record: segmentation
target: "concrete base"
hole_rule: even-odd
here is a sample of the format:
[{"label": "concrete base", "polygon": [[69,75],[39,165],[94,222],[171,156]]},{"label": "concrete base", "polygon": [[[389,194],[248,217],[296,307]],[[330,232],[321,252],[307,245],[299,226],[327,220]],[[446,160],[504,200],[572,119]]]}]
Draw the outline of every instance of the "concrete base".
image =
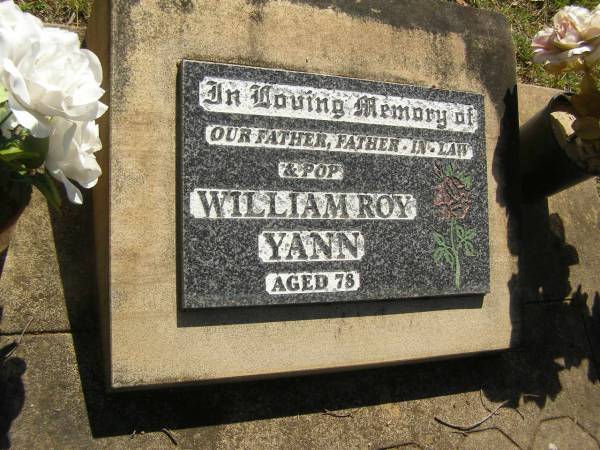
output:
[{"label": "concrete base", "polygon": [[[512,350],[492,355],[335,374],[207,386],[185,389],[106,394],[100,337],[91,293],[94,285],[91,234],[92,212],[88,207],[69,209],[63,218],[52,215],[38,196],[21,220],[0,281],[0,356],[5,354],[30,318],[34,319],[21,344],[8,360],[0,362],[0,448],[169,448],[173,444],[162,429],[170,429],[180,448],[210,449],[345,448],[433,448],[437,449],[526,448],[545,450],[553,443],[560,449],[598,449],[600,438],[600,291],[598,229],[600,222],[600,204],[594,179],[550,198],[521,208],[518,265],[511,285],[519,292],[514,307],[521,310],[521,346]],[[555,91],[520,85],[519,93],[521,121],[540,108]],[[459,425],[473,424],[489,414],[481,404],[482,398],[489,409],[508,401],[500,413],[466,436],[435,422],[434,416]]]},{"label": "concrete base", "polygon": [[[103,58],[111,109],[103,135],[110,161],[104,161],[105,175],[94,190],[100,286],[109,387],[119,389],[256,378],[377,366],[506,349],[517,342],[518,311],[511,308],[515,295],[510,281],[517,269],[508,187],[513,166],[517,127],[514,57],[509,28],[502,15],[428,0],[389,3],[383,10],[354,4],[325,9],[319,2],[246,2],[241,0],[182,2],[112,0],[100,4],[91,21],[86,43]],[[409,300],[357,302],[350,304],[264,307],[189,312],[177,311],[176,216],[176,93],[177,65],[183,58],[267,67],[437,87],[483,94],[485,106],[491,267],[490,295]]]},{"label": "concrete base", "polygon": [[[172,448],[172,442],[162,429],[169,429],[182,449],[215,449],[348,448],[497,449],[526,448],[547,450],[552,442],[562,449],[597,449],[600,436],[600,391],[598,377],[586,331],[595,319],[598,333],[598,299],[593,316],[580,300],[526,305],[523,311],[524,346],[519,350],[488,356],[347,373],[152,392],[105,394],[99,336],[93,333],[27,335],[14,356],[3,364],[0,374],[0,448],[46,449],[51,448]],[[508,401],[499,414],[471,433],[463,435],[435,422],[434,416],[459,425],[471,425],[489,414],[480,401],[490,409]],[[0,347],[16,337],[3,335]]]},{"label": "concrete base", "polygon": [[[2,308],[0,354],[4,355],[30,318],[34,321],[14,354],[0,365],[0,448],[167,448],[173,445],[162,429],[170,429],[180,448],[210,449],[345,448],[433,448],[437,449],[526,448],[546,450],[551,442],[560,448],[597,449],[600,436],[600,386],[598,369],[600,361],[600,282],[597,269],[600,265],[596,239],[600,215],[600,202],[593,179],[551,198],[523,208],[522,218],[527,229],[514,284],[520,286],[519,306],[523,333],[520,348],[493,355],[345,373],[149,392],[106,394],[100,337],[89,291],[90,279],[80,276],[93,271],[93,260],[82,256],[90,251],[91,209],[74,209],[64,219],[53,217],[38,198],[20,222],[0,284]],[[555,91],[520,85],[521,115],[523,120]],[[507,407],[472,433],[463,435],[435,422],[434,416],[459,425],[473,424],[487,415],[481,397],[489,409],[508,401]],[[39,294],[23,292],[17,274],[34,288],[39,284]],[[58,289],[42,289],[44,284]]]}]

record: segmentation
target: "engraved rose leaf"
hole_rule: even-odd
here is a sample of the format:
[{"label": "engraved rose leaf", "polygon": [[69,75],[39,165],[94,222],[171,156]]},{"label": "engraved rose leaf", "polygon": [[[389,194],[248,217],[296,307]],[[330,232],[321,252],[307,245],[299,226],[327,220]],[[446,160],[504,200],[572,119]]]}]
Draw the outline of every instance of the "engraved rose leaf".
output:
[{"label": "engraved rose leaf", "polygon": [[452,267],[454,267],[454,259],[452,253],[449,248],[445,247],[438,247],[435,251],[433,256],[435,263],[439,265],[440,263],[445,262]]},{"label": "engraved rose leaf", "polygon": [[443,235],[439,233],[434,231],[433,234],[436,244],[442,248],[446,247],[447,245],[445,239]]},{"label": "engraved rose leaf", "polygon": [[441,262],[443,257],[443,253],[447,250],[443,247],[438,247],[434,252],[433,256],[434,260],[435,263],[439,265]]},{"label": "engraved rose leaf", "polygon": [[452,177],[453,175],[453,167],[451,164],[447,164],[444,170],[444,175],[447,177]]},{"label": "engraved rose leaf", "polygon": [[471,241],[475,236],[476,234],[476,230],[474,229],[468,229],[466,232],[465,236],[465,240]]},{"label": "engraved rose leaf", "polygon": [[475,256],[476,253],[475,252],[474,245],[469,241],[465,241],[463,242],[465,253],[466,255],[472,257],[470,256]]},{"label": "engraved rose leaf", "polygon": [[461,183],[462,181],[465,186],[465,187],[467,190],[471,190],[472,186],[472,177],[469,175],[464,175],[464,174],[460,177]]},{"label": "engraved rose leaf", "polygon": [[445,262],[453,268],[455,267],[455,260],[452,253],[449,249],[445,249],[443,255]]},{"label": "engraved rose leaf", "polygon": [[456,224],[455,229],[457,236],[461,242],[463,239],[464,241],[466,233],[464,227],[459,224]]}]

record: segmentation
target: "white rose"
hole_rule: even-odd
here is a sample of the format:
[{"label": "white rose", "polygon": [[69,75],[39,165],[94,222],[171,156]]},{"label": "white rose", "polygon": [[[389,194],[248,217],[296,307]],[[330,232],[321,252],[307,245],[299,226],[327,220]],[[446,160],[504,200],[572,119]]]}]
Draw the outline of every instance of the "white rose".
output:
[{"label": "white rose", "polygon": [[586,39],[584,33],[587,29],[591,13],[585,8],[574,6],[565,6],[553,17],[553,27],[545,28],[534,36],[532,44],[534,54],[533,61],[542,64],[547,71],[553,73],[559,73],[565,71],[579,70],[585,68],[585,61],[583,55],[592,52],[596,47]]},{"label": "white rose", "polygon": [[19,60],[24,54],[32,43],[39,40],[43,27],[42,21],[31,14],[23,13],[19,7],[11,1],[0,1],[0,62],[7,58],[14,60]]},{"label": "white rose", "polygon": [[598,5],[591,13],[585,25],[582,35],[590,44],[594,48],[591,52],[584,55],[584,59],[587,65],[591,66],[600,60],[600,5]]},{"label": "white rose", "polygon": [[587,40],[591,40],[596,38],[600,36],[600,4],[595,9],[591,11],[585,23],[584,29],[582,31],[582,36]]},{"label": "white rose", "polygon": [[102,76],[101,64],[96,56],[88,50],[80,49],[77,34],[54,28],[43,28],[38,41],[33,42],[21,57],[14,59],[4,58],[2,62],[2,82],[9,92],[9,104],[18,121],[36,137],[46,137],[50,135],[52,127],[48,116],[57,116],[74,121],[92,121],[99,117],[107,110],[107,106],[99,101],[104,92],[100,87]]},{"label": "white rose", "polygon": [[81,187],[90,188],[96,185],[98,178],[101,174],[101,169],[96,160],[94,153],[100,150],[102,146],[99,136],[98,125],[93,121],[83,122],[72,122],[56,116],[52,121],[54,129],[49,140],[49,149],[45,165],[48,172],[56,179],[64,184],[69,200],[77,204],[82,204],[83,200],[81,192],[70,180],[75,180]]},{"label": "white rose", "polygon": [[590,11],[586,8],[575,6],[566,6],[557,12],[553,19],[554,30],[556,31],[557,37],[554,43],[558,48],[566,50],[577,47],[584,39],[581,33],[590,15]]}]

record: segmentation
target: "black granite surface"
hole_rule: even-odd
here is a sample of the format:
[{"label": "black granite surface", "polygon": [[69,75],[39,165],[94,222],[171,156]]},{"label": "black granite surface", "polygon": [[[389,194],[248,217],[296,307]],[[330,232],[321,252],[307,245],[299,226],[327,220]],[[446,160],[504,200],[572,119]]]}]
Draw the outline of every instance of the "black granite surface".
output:
[{"label": "black granite surface", "polygon": [[[384,299],[395,301],[410,298],[484,293],[489,291],[489,260],[485,130],[483,97],[478,94],[295,72],[183,60],[180,69],[179,101],[178,248],[179,298],[182,309],[299,303],[361,301]],[[470,133],[345,122],[209,112],[199,105],[199,83],[207,76],[334,89],[472,105],[478,113],[478,130]],[[199,219],[190,215],[190,194],[196,188],[313,192],[411,193],[417,200],[417,217],[413,220]],[[408,157],[395,155],[239,147],[208,146],[204,136],[206,124],[216,124],[396,137],[416,139],[464,142],[472,144],[474,155],[471,160]],[[279,262],[266,264],[258,256],[258,235],[265,230],[360,230],[365,240],[364,256],[358,261]],[[359,290],[348,292],[271,295],[265,289],[265,278],[269,273],[326,272],[332,271],[359,271],[361,284]],[[278,173],[279,161],[308,161],[344,164],[344,180],[320,180],[281,178]]]}]

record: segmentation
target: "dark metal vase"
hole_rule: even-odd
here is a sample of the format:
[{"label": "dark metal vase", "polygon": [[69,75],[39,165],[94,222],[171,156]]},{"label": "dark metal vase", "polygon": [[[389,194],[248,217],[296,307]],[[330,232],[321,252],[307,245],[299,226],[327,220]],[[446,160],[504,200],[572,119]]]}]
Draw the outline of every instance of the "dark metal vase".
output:
[{"label": "dark metal vase", "polygon": [[523,198],[526,201],[533,201],[554,194],[594,176],[594,174],[583,171],[566,153],[557,140],[552,129],[550,118],[550,114],[560,102],[568,102],[568,94],[559,94],[551,99],[547,106],[539,112],[520,128],[520,162]]}]

